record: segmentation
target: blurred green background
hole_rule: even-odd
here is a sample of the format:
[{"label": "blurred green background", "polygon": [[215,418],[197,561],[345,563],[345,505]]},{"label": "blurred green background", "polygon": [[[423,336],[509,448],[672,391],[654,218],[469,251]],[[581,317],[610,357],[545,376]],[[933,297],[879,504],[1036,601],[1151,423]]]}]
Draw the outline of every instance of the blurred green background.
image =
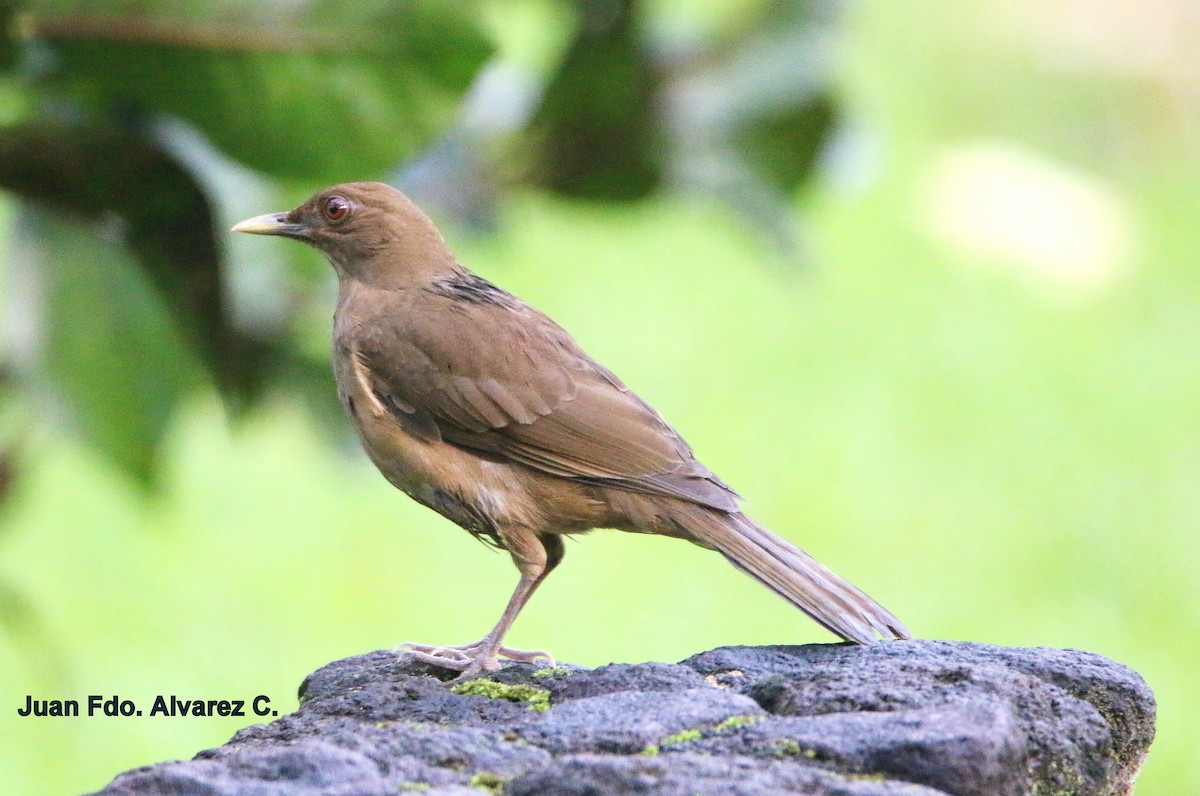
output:
[{"label": "blurred green background", "polygon": [[[0,2],[0,181],[7,253],[0,268],[0,735],[0,793],[72,793],[99,788],[120,771],[219,745],[248,719],[18,718],[23,698],[249,698],[264,693],[286,712],[304,675],[329,660],[409,641],[466,643],[492,626],[517,576],[509,562],[388,486],[359,452],[335,406],[327,356],[333,274],[302,246],[224,234],[240,217],[289,208],[317,188],[340,179],[390,178],[430,209],[463,262],[548,312],[679,428],[707,464],[747,496],[749,511],[879,598],[922,637],[1091,649],[1144,674],[1159,698],[1159,735],[1139,782],[1139,794],[1200,793],[1198,650],[1200,623],[1200,181],[1200,18],[1189,0],[969,0],[921,3],[774,2],[498,0],[470,3]],[[825,633],[710,553],[675,541],[600,531],[569,545],[565,564],[521,616],[509,640],[581,664],[680,658],[715,645],[831,641]]]}]

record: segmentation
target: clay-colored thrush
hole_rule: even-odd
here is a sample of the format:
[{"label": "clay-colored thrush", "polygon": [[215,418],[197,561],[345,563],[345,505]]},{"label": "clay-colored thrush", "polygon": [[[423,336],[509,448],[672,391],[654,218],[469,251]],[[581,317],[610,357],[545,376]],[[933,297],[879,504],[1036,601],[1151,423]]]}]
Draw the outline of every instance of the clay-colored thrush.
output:
[{"label": "clay-colored thrush", "polygon": [[259,216],[237,224],[234,231],[294,238],[323,251],[339,277],[339,296],[333,324],[334,368],[339,398],[355,424],[367,454],[391,484],[481,538],[509,552],[521,577],[497,625],[479,642],[457,648],[407,644],[419,660],[468,673],[498,668],[498,656],[525,661],[544,654],[503,648],[503,638],[527,600],[564,556],[562,535],[607,528],[677,537],[720,552],[734,565],[844,639],[861,644],[910,636],[902,624],[870,597],[740,511],[738,495],[696,459],[689,445],[645,402],[579,347],[569,334],[542,313],[458,264],[430,219],[399,191],[378,182],[338,185],[319,192],[291,212]]}]

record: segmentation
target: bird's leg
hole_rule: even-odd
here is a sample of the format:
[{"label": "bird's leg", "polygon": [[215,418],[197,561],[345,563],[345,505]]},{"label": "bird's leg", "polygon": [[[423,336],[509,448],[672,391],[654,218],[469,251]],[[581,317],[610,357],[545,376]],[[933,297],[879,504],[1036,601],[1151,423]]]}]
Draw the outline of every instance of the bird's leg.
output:
[{"label": "bird's leg", "polygon": [[519,532],[503,534],[504,542],[522,575],[499,620],[493,629],[480,641],[463,646],[435,646],[411,643],[401,645],[414,659],[427,664],[459,671],[462,677],[499,668],[499,657],[524,662],[531,662],[536,659],[545,659],[550,666],[556,665],[553,658],[548,652],[518,650],[502,646],[502,640],[533,593],[551,571],[562,560],[563,551],[561,538],[555,535],[540,535],[522,528]]},{"label": "bird's leg", "polygon": [[481,640],[470,644],[458,646],[436,646],[411,643],[400,645],[417,660],[432,665],[461,671],[465,675],[499,668],[499,657],[528,662],[540,657],[545,658],[553,665],[553,659],[548,653],[541,651],[523,651],[501,646],[502,639],[540,581],[523,574],[497,625]]}]

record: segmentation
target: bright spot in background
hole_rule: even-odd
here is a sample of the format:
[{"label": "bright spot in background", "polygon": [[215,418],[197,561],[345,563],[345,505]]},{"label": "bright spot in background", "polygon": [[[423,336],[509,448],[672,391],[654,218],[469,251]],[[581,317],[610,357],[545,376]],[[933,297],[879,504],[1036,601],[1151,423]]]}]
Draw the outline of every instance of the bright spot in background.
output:
[{"label": "bright spot in background", "polygon": [[1019,147],[998,143],[976,143],[952,147],[935,157],[927,177],[920,183],[918,207],[923,211],[924,226],[937,241],[963,257],[957,258],[1008,270],[1034,286],[1059,294],[1095,294],[1115,284],[1131,267],[1134,251],[1134,225],[1127,207],[1113,189],[1097,177]]}]

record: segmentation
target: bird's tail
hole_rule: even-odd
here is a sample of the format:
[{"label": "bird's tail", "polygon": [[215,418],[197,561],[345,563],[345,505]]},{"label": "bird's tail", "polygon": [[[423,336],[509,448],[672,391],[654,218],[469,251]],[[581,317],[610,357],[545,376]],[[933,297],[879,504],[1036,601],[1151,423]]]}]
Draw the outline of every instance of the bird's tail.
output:
[{"label": "bird's tail", "polygon": [[866,645],[877,643],[880,636],[886,639],[908,639],[911,635],[898,619],[869,596],[837,575],[810,556],[741,513],[728,513],[695,507],[681,523],[697,541],[722,553],[735,567],[748,574],[832,632],[848,641]]}]

